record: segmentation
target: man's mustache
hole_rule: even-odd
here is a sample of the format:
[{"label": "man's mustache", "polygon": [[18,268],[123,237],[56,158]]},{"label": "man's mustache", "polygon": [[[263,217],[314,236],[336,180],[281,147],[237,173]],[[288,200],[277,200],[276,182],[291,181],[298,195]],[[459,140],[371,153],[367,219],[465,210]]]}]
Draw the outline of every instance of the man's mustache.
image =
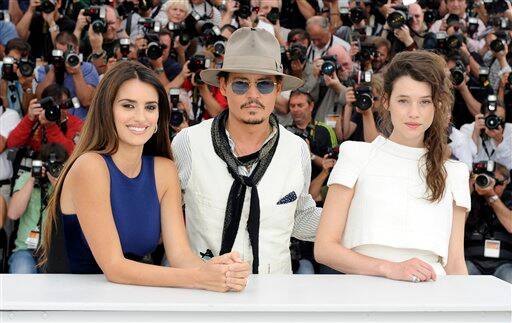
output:
[{"label": "man's mustache", "polygon": [[260,108],[264,109],[264,105],[259,101],[255,99],[250,99],[250,100],[243,104],[241,107],[243,109],[247,107],[252,104],[256,105]]}]

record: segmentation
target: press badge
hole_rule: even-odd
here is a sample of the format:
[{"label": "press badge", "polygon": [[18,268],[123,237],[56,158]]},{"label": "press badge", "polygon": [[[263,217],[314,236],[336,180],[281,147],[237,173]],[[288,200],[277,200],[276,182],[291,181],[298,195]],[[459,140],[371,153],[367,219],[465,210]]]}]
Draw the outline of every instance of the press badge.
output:
[{"label": "press badge", "polygon": [[30,231],[26,240],[27,248],[30,249],[35,249],[37,248],[40,236],[40,232],[39,228],[35,228],[35,229]]},{"label": "press badge", "polygon": [[485,257],[494,258],[499,258],[500,254],[500,241],[496,240],[485,240],[484,255]]}]

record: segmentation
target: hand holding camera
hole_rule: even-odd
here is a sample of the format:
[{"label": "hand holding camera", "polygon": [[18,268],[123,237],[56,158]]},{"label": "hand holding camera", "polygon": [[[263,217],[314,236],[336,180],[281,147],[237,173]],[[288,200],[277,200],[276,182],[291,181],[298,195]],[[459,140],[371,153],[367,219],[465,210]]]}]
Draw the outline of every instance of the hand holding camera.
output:
[{"label": "hand holding camera", "polygon": [[331,154],[327,154],[323,156],[322,165],[322,172],[328,174],[335,165],[337,160],[334,158],[333,158]]},{"label": "hand holding camera", "polygon": [[41,107],[40,103],[38,103],[38,99],[36,98],[37,99],[32,99],[29,103],[29,105],[27,113],[28,118],[32,121],[35,121],[43,111],[43,110]]}]

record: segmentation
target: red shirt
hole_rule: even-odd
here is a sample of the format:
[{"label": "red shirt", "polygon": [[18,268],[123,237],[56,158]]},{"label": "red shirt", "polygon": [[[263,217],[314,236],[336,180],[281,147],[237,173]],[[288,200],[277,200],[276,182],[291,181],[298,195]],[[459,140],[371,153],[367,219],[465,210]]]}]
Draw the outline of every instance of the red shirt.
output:
[{"label": "red shirt", "polygon": [[[6,144],[8,148],[28,146],[36,151],[40,151],[41,147],[41,125],[38,127],[32,136],[30,136],[33,126],[36,124],[36,120],[33,121],[29,119],[28,115],[26,115],[9,135]],[[47,142],[50,143],[59,143],[64,147],[70,156],[75,146],[75,138],[82,128],[82,120],[75,116],[67,115],[67,131],[65,135],[56,123],[49,124],[45,126]]]},{"label": "red shirt", "polygon": [[[219,88],[214,86],[209,86],[209,89],[215,99],[221,106],[224,111],[228,106],[228,103],[226,98],[222,94]],[[187,92],[193,90],[194,87],[191,82],[190,79],[186,79],[182,86]],[[203,114],[203,120],[204,120],[212,118],[212,116],[205,110]]]}]

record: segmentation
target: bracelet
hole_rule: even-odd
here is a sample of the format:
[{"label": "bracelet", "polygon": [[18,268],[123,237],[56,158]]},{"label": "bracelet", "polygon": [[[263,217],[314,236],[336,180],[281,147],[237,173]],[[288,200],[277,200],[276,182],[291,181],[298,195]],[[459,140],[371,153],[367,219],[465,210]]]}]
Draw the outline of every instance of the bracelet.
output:
[{"label": "bracelet", "polygon": [[59,32],[60,30],[59,26],[57,24],[55,24],[52,26],[48,29],[50,32]]}]

